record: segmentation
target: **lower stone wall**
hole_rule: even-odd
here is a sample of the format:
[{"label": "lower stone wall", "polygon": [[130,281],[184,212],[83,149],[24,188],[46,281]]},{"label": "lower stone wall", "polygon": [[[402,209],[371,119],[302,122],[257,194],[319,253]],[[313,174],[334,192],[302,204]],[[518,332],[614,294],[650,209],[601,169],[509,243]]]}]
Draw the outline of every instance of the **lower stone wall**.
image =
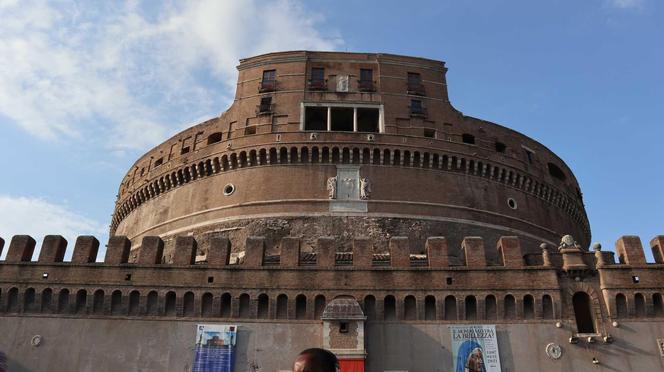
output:
[{"label": "lower stone wall", "polygon": [[[0,349],[7,354],[11,372],[37,371],[185,371],[191,370],[195,337],[195,325],[204,321],[176,321],[113,319],[85,319],[32,316],[18,317],[0,317]],[[657,345],[657,338],[664,338],[664,321],[623,322],[602,332],[611,334],[615,341],[606,345],[598,336],[596,344],[588,344],[583,340],[574,346],[567,342],[572,330],[567,323],[561,328],[555,327],[554,321],[516,324],[496,324],[502,371],[664,371],[664,359],[660,356]],[[432,322],[369,322],[366,326],[367,372],[400,371],[450,371],[453,366],[449,325]],[[317,321],[279,322],[254,322],[227,322],[239,326],[235,371],[268,372],[289,371],[293,360],[299,351],[322,344],[322,324]],[[545,351],[546,345],[552,342],[562,346],[562,357],[557,360],[549,358]],[[38,334],[43,338],[40,346],[31,346],[31,339]],[[592,358],[597,358],[599,365],[592,364]]]}]

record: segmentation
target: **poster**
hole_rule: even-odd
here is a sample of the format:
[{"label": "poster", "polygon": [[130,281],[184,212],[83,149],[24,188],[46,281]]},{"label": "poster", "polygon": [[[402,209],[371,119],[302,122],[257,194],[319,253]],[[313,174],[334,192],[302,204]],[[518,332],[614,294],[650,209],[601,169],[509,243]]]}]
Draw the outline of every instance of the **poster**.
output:
[{"label": "poster", "polygon": [[237,326],[232,325],[198,324],[197,327],[194,362],[192,368],[192,372],[233,372],[234,356],[237,332]]},{"label": "poster", "polygon": [[450,326],[451,339],[453,358],[454,372],[500,372],[501,370],[497,339],[496,334],[495,325],[466,325],[462,326]]}]

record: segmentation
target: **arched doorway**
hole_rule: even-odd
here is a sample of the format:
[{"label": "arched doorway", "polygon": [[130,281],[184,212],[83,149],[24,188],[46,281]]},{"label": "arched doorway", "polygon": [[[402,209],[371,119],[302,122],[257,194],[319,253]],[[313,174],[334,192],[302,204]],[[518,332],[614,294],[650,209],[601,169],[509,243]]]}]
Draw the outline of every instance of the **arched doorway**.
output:
[{"label": "arched doorway", "polygon": [[592,310],[590,296],[585,292],[576,292],[573,296],[572,300],[575,317],[576,319],[577,329],[579,333],[595,333],[595,329],[592,314]]}]

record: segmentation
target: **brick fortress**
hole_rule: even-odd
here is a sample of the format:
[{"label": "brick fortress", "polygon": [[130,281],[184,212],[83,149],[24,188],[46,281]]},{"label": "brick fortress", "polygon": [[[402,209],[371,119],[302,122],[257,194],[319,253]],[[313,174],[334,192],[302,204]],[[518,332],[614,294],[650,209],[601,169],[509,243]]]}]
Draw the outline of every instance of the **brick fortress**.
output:
[{"label": "brick fortress", "polygon": [[122,179],[111,224],[111,235],[103,262],[96,262],[99,243],[94,237],[78,237],[71,262],[63,262],[67,241],[56,235],[45,237],[37,262],[30,262],[37,243],[29,236],[14,236],[0,265],[0,330],[0,349],[8,354],[10,365],[31,370],[191,370],[195,323],[238,324],[236,371],[287,371],[298,350],[319,345],[335,351],[345,365],[369,371],[446,371],[452,369],[451,325],[495,324],[503,371],[662,370],[664,350],[664,236],[649,241],[656,263],[647,263],[639,238],[625,235],[616,242],[616,255],[590,243],[590,229],[578,183],[565,163],[543,145],[513,130],[460,113],[449,103],[444,62],[396,55],[297,51],[268,54],[241,60],[235,101],[224,114],[181,132],[142,156]]}]

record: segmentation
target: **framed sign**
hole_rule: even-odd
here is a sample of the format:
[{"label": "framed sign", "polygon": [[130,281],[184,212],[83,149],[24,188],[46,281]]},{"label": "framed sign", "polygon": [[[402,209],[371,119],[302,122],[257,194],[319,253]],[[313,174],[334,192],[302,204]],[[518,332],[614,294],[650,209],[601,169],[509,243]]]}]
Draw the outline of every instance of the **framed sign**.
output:
[{"label": "framed sign", "polygon": [[497,339],[495,325],[465,325],[461,326],[450,326],[452,346],[454,372],[500,372],[501,370]]}]

